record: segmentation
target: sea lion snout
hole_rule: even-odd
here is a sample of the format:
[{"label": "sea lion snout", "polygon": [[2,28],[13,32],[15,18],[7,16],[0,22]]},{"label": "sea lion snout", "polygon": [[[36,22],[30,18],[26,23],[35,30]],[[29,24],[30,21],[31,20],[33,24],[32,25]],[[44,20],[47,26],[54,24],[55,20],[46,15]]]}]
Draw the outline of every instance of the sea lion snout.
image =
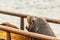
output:
[{"label": "sea lion snout", "polygon": [[29,24],[27,24],[25,28],[28,30],[29,28]]}]

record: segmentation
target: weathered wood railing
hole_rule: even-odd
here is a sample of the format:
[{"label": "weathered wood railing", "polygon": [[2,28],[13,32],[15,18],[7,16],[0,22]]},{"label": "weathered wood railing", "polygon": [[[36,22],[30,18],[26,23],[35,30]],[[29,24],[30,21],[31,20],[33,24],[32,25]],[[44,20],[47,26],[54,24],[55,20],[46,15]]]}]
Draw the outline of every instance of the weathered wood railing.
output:
[{"label": "weathered wood railing", "polygon": [[[25,18],[29,15],[26,15],[18,13],[11,12],[5,11],[0,11],[0,13],[13,16]],[[43,17],[48,21],[48,22],[60,24],[60,20],[52,19]],[[36,17],[35,15],[34,17]],[[30,14],[30,16],[31,16],[31,15]]]},{"label": "weathered wood railing", "polygon": [[[0,11],[0,14],[4,14],[13,16],[20,17],[21,18],[20,22],[22,23],[20,23],[21,27],[20,25],[21,30],[19,31],[18,29],[13,29],[12,27],[12,29],[8,27],[7,28],[2,26],[0,26],[0,29],[6,31],[7,31],[8,37],[7,35],[7,40],[11,40],[10,32],[11,32],[24,35],[25,36],[27,36],[40,39],[40,38],[45,39],[59,39],[55,37],[52,37],[40,34],[32,33],[28,32],[26,33],[25,31],[21,31],[24,30],[24,18],[25,18],[29,15],[19,14],[21,13],[16,13],[5,11]],[[60,20],[52,19],[46,18],[44,17],[48,22],[60,24]],[[34,17],[36,17],[35,15]],[[10,29],[11,29],[11,30],[10,31]]]},{"label": "weathered wood railing", "polygon": [[9,27],[1,26],[0,25],[0,29],[4,31],[6,31],[17,34],[30,37],[39,39],[50,40],[60,40],[60,38],[48,36],[40,34],[29,32],[28,32],[21,30]]}]

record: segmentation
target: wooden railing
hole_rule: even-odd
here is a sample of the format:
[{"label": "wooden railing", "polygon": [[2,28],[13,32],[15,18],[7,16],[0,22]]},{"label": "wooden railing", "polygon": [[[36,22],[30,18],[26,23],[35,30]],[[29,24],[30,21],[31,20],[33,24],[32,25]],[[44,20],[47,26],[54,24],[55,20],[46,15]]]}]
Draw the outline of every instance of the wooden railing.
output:
[{"label": "wooden railing", "polygon": [[[22,13],[17,13],[5,11],[0,11],[0,13],[13,16],[24,18],[25,18],[29,15],[20,14]],[[47,21],[48,22],[60,24],[60,20],[52,19],[44,17]],[[34,17],[36,17],[35,15]],[[31,16],[31,15],[30,14],[30,16]]]},{"label": "wooden railing", "polygon": [[[21,27],[20,25],[21,30],[15,29],[13,28],[0,26],[0,29],[6,31],[7,31],[7,40],[11,40],[11,37],[10,32],[13,33],[19,34],[22,35],[31,37],[39,39],[41,38],[44,39],[51,39],[49,40],[53,39],[51,40],[56,39],[60,40],[58,38],[54,37],[52,37],[40,34],[27,32],[23,31],[24,29],[24,18],[25,18],[29,15],[26,15],[18,13],[11,12],[5,11],[0,11],[0,14],[4,14],[14,16],[21,18],[20,22],[22,23],[20,23]],[[52,19],[43,17],[48,21],[46,22],[48,22],[60,24],[60,20]],[[32,16],[35,17],[37,16]],[[30,14],[29,16],[31,16]]]},{"label": "wooden railing", "polygon": [[[0,11],[0,13],[13,16],[20,17],[21,21],[20,19],[20,29],[23,30],[24,30],[24,18],[26,18],[26,15],[21,14],[17,13],[8,12],[4,11]],[[7,40],[11,40],[11,37],[10,32],[7,32]]]}]

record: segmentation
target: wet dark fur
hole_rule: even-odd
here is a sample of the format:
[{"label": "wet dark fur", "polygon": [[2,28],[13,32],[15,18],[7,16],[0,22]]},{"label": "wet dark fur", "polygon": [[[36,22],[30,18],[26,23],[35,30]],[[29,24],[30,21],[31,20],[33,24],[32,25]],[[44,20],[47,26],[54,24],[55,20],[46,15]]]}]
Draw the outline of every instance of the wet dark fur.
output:
[{"label": "wet dark fur", "polygon": [[[55,35],[49,25],[46,21],[45,19],[41,18],[35,18],[34,20],[34,17],[31,17],[30,20],[31,23],[27,29],[28,31],[37,33],[46,35],[50,36],[54,36],[55,38]],[[38,39],[32,38],[32,40],[40,40]],[[28,24],[29,24],[29,23],[28,22]]]}]

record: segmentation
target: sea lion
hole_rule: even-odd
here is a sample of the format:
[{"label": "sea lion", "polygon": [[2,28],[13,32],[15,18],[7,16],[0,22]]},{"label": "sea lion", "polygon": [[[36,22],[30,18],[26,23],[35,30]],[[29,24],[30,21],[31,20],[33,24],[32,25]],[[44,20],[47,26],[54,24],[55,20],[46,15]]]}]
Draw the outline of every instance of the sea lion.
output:
[{"label": "sea lion", "polygon": [[[44,35],[52,36],[55,37],[55,35],[51,28],[50,28],[49,24],[47,22],[44,18],[41,17],[39,18],[38,17],[30,17],[30,16],[27,16],[27,22],[28,22],[28,25],[26,26],[26,28],[29,32],[34,32],[34,33],[44,34]],[[31,40],[39,40],[39,39],[32,38]],[[41,40],[41,39],[40,39]]]}]

